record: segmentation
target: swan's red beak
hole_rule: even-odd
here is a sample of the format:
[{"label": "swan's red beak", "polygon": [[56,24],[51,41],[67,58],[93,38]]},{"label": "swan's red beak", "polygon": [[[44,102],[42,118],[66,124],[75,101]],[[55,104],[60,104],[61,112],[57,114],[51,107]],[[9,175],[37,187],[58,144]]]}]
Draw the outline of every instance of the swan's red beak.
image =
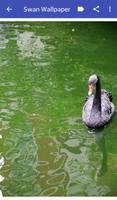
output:
[{"label": "swan's red beak", "polygon": [[92,94],[94,89],[94,85],[92,84],[89,85],[89,90],[88,95],[91,95]]}]

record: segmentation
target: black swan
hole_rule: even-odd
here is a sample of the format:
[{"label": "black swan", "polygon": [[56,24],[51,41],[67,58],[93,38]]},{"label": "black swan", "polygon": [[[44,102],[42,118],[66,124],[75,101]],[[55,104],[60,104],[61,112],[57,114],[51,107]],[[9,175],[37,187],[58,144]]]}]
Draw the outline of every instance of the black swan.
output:
[{"label": "black swan", "polygon": [[[111,93],[106,91],[107,90],[101,89],[101,86],[99,76],[98,76],[94,74],[89,77],[89,82],[88,80],[89,88],[88,96],[86,99],[85,105],[84,105],[82,113],[82,117],[83,121],[87,127],[92,128],[97,128],[102,127],[109,122],[115,110],[114,104],[112,102],[112,97]],[[94,91],[94,86],[96,85],[95,94]]]}]

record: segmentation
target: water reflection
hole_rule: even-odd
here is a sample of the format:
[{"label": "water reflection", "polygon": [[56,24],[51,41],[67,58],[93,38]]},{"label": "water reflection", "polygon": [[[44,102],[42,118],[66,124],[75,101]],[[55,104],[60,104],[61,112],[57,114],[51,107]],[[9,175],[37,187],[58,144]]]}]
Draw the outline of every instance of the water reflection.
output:
[{"label": "water reflection", "polygon": [[[5,177],[1,184],[1,188],[4,195],[11,196],[70,196],[95,196],[108,195],[110,188],[115,192],[117,183],[116,170],[117,163],[116,154],[117,147],[116,142],[117,138],[116,133],[116,120],[114,121],[112,129],[110,131],[111,135],[106,135],[106,146],[103,132],[94,134],[89,133],[82,123],[80,118],[83,103],[87,88],[86,81],[89,75],[94,72],[100,75],[105,85],[114,93],[116,101],[117,90],[115,90],[117,86],[116,82],[117,78],[116,65],[114,70],[114,63],[117,63],[114,56],[117,45],[115,45],[116,40],[111,33],[102,29],[102,25],[83,25],[71,23],[36,23],[32,24],[28,23],[14,24],[9,23],[0,26],[0,106],[0,127],[1,149],[0,160],[1,158],[1,167],[0,171],[1,177],[1,181]],[[107,168],[107,158],[106,147],[109,153],[108,156],[108,171]],[[102,59],[97,59],[97,51],[99,55]],[[116,35],[116,30],[112,33]],[[111,73],[107,72],[111,69]],[[111,186],[113,182],[115,186]]]},{"label": "water reflection", "polygon": [[39,183],[41,188],[41,192],[40,195],[43,196],[58,196],[65,195],[66,191],[66,185],[68,181],[68,175],[64,168],[65,162],[67,157],[64,153],[60,153],[59,151],[59,147],[60,145],[56,139],[49,137],[40,137],[39,140],[39,154],[38,171],[40,172],[39,179]]},{"label": "water reflection", "polygon": [[[4,162],[4,157],[0,155],[0,171],[4,165],[5,161]],[[4,180],[4,176],[0,175],[0,183]]]},{"label": "water reflection", "polygon": [[107,169],[107,154],[105,141],[104,128],[100,129],[99,129],[95,131],[95,135],[96,141],[102,153],[102,162],[101,167],[99,171],[99,174],[97,175],[101,176],[105,174],[103,173],[106,173]]},{"label": "water reflection", "polygon": [[[5,158],[4,160],[3,154],[4,153],[0,152],[0,172],[1,174],[1,169],[2,169],[5,163]],[[0,174],[0,185],[2,183],[5,177],[4,176]],[[0,134],[0,140],[2,139],[2,141],[1,140],[0,143],[1,142],[3,142],[2,134]],[[2,194],[2,190],[0,190],[0,199],[3,195]],[[0,129],[0,133],[2,130],[2,126]],[[0,144],[1,146],[2,147],[1,143]]]},{"label": "water reflection", "polygon": [[[107,169],[106,167],[107,165],[107,157],[105,147],[104,137],[103,132],[99,132],[94,134],[90,133],[82,127],[79,132],[79,129],[72,129],[67,132],[69,133],[66,133],[66,137],[62,138],[62,147],[61,151],[65,153],[67,155],[67,159],[65,164],[65,168],[69,175],[69,181],[67,187],[67,195],[69,196],[73,195],[78,196],[83,196],[85,193],[85,196],[90,196],[88,195],[95,196],[99,196],[109,194],[107,193],[111,190],[110,189],[106,184],[104,186],[104,184],[100,186],[97,182],[99,174],[97,169],[101,167],[100,171],[101,175],[105,173]],[[97,146],[95,142],[95,138],[102,151],[103,157],[101,155],[97,148]]]},{"label": "water reflection", "polygon": [[25,31],[24,33],[18,33],[17,31],[18,36],[17,40],[17,44],[20,50],[21,58],[23,57],[24,58],[28,57],[27,58],[31,57],[38,58],[39,58],[41,52],[44,48],[44,45],[39,36],[34,36],[36,35],[32,32]]},{"label": "water reflection", "polygon": [[[5,39],[5,34],[0,34],[0,49],[5,49],[8,42],[8,39]],[[1,31],[1,30],[0,29],[0,31]]]},{"label": "water reflection", "polygon": [[3,197],[2,192],[0,189],[0,198],[2,198]]},{"label": "water reflection", "polygon": [[37,154],[37,147],[34,136],[34,131],[35,131],[31,125],[30,121],[27,118],[27,114],[17,110],[10,120],[10,129],[8,129],[6,133],[8,137],[4,137],[5,146],[7,146],[4,151],[5,156],[6,160],[5,165],[3,168],[2,173],[5,174],[6,179],[2,185],[3,194],[5,193],[6,195],[11,196],[14,194],[16,196],[22,196],[22,194],[25,196],[31,195],[32,191],[36,194],[40,193],[39,192],[39,186],[36,182],[36,178],[38,175],[38,171],[36,171],[36,167],[38,159]]}]

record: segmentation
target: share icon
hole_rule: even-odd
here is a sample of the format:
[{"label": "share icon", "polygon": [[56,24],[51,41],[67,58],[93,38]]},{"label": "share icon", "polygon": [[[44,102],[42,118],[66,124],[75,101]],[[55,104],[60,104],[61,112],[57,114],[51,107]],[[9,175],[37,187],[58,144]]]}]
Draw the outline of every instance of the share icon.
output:
[{"label": "share icon", "polygon": [[92,11],[96,11],[98,14],[100,12],[99,8],[101,7],[98,5],[92,9],[94,10]]}]

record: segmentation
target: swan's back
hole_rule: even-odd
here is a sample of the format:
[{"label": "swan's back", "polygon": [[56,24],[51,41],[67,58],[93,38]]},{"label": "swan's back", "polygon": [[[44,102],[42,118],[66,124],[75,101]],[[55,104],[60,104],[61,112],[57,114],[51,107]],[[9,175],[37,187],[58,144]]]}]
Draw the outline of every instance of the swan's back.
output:
[{"label": "swan's back", "polygon": [[102,90],[101,93],[101,117],[104,124],[109,122],[115,110],[114,104],[109,100],[111,100],[110,97],[110,92],[109,94],[106,90]]}]

